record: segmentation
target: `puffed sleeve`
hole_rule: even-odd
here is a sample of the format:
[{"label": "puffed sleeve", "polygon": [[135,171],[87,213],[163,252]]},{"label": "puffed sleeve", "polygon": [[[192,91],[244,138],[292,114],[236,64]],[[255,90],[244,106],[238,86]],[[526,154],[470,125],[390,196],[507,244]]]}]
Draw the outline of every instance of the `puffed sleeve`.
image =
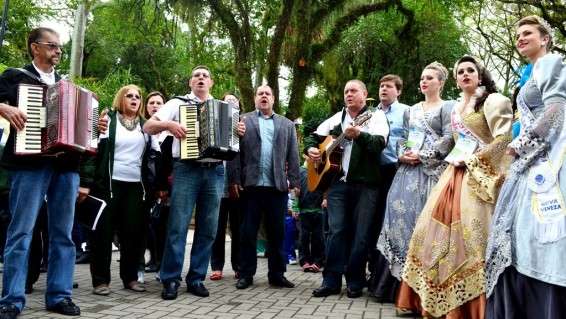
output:
[{"label": "puffed sleeve", "polygon": [[532,125],[525,127],[517,138],[510,143],[510,147],[518,154],[519,158],[514,164],[514,169],[520,172],[529,166],[542,154],[547,151],[556,134],[562,131],[564,124],[564,115],[566,103],[566,67],[562,60],[562,56],[555,54],[548,54],[538,60],[534,66],[532,78],[540,92],[544,106],[544,110],[538,114]]},{"label": "puffed sleeve", "polygon": [[442,106],[440,117],[442,131],[437,135],[441,135],[434,144],[434,145],[431,149],[419,151],[419,158],[426,169],[431,170],[435,170],[436,167],[441,168],[437,170],[439,174],[443,171],[444,159],[450,151],[454,145],[454,141],[451,124],[451,113],[455,103],[455,101],[447,101]]},{"label": "puffed sleeve", "polygon": [[485,101],[483,107],[485,118],[489,128],[492,139],[489,143],[474,153],[465,163],[469,173],[468,184],[477,196],[487,203],[495,203],[500,186],[504,179],[510,159],[505,154],[507,146],[511,140],[511,130],[513,119],[513,114],[511,102],[507,97],[497,93],[492,93]]}]

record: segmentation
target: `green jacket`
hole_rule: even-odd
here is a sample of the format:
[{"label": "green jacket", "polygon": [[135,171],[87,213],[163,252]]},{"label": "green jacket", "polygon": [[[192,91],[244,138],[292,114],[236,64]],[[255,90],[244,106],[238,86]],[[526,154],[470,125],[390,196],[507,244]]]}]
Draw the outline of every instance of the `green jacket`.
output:
[{"label": "green jacket", "polygon": [[[359,183],[371,186],[378,186],[381,181],[379,169],[379,160],[381,152],[386,146],[386,141],[382,135],[372,135],[366,132],[361,132],[358,138],[354,140],[352,147],[351,155],[348,172],[346,179],[348,183]],[[320,136],[315,133],[311,133],[311,135],[305,137],[304,142],[305,147],[304,150],[305,155],[310,147],[318,148],[319,145],[327,136]],[[331,130],[330,135],[337,137],[343,132],[340,123]]]},{"label": "green jacket", "polygon": [[[91,161],[89,165],[85,165],[85,169],[81,170],[81,184],[89,185],[94,194],[107,198],[112,198],[111,178],[113,173],[114,156],[117,116],[117,112],[111,110],[108,114],[110,119],[109,134],[108,138],[101,139],[98,144],[98,148],[96,158]],[[145,193],[153,191],[155,183],[155,177],[158,173],[157,172],[160,168],[160,152],[156,151],[151,148],[151,136],[143,132],[146,142],[142,162],[142,185]],[[145,119],[140,118],[140,124],[142,128],[145,123]]]}]

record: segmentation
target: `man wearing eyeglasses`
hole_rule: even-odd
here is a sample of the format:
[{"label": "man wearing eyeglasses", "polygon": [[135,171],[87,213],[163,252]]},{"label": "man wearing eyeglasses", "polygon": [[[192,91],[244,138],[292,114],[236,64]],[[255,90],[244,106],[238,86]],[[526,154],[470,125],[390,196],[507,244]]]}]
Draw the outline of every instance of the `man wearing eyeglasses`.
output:
[{"label": "man wearing eyeglasses", "polygon": [[80,154],[65,154],[61,156],[25,155],[14,155],[15,133],[26,126],[27,115],[17,107],[18,91],[19,84],[49,85],[61,79],[53,68],[59,63],[62,51],[59,36],[55,31],[47,28],[36,28],[30,32],[27,43],[28,52],[33,62],[22,69],[7,69],[0,77],[0,107],[0,115],[10,122],[11,130],[2,159],[2,166],[9,171],[11,185],[9,204],[12,217],[7,233],[4,261],[2,296],[0,300],[0,318],[16,318],[25,306],[24,286],[27,271],[29,250],[33,230],[41,204],[46,200],[48,209],[49,255],[45,300],[47,310],[66,315],[80,316],[80,309],[71,301],[74,265],[75,255],[75,247],[71,237],[75,204],[79,187],[79,171]]},{"label": "man wearing eyeglasses", "polygon": [[[179,106],[188,102],[203,102],[213,97],[209,93],[213,83],[210,71],[206,66],[197,66],[192,70],[189,86],[191,90],[189,94],[171,99],[158,110],[144,125],[144,131],[152,135],[167,130],[176,138],[172,147],[173,158],[176,159],[173,166],[173,184],[171,198],[171,205],[164,253],[160,270],[160,278],[163,284],[162,298],[166,300],[176,299],[183,265],[188,227],[193,211],[196,205],[196,225],[193,245],[192,246],[189,271],[185,279],[188,292],[200,297],[206,297],[210,295],[203,283],[205,279],[212,251],[212,245],[215,239],[218,220],[220,199],[224,189],[224,167],[221,160],[180,160],[180,140],[186,136],[187,130],[179,124]],[[241,122],[238,129],[239,136],[244,135],[245,125]]]}]

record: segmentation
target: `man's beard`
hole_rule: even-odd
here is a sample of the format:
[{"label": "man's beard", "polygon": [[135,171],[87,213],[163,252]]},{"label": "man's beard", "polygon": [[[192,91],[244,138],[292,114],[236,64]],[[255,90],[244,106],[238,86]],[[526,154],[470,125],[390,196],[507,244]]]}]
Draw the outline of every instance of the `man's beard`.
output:
[{"label": "man's beard", "polygon": [[53,56],[48,59],[49,63],[53,66],[57,65],[60,61],[60,56]]}]

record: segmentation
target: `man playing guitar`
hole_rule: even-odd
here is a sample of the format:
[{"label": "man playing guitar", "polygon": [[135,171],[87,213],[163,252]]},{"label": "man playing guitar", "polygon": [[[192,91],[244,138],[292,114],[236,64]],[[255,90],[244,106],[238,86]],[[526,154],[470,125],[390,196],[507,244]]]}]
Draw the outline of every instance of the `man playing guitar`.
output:
[{"label": "man playing guitar", "polygon": [[[341,145],[343,149],[340,172],[331,182],[327,193],[329,234],[327,239],[326,260],[322,286],[312,292],[314,297],[323,297],[340,293],[343,273],[346,264],[347,295],[351,298],[360,297],[366,280],[365,275],[368,246],[367,248],[368,236],[378,236],[370,233],[375,216],[380,178],[378,167],[381,152],[386,147],[389,130],[387,119],[381,110],[370,111],[366,105],[367,91],[365,84],[358,80],[351,80],[346,83],[344,90],[344,100],[346,108],[324,121],[311,136],[305,138],[305,152],[311,161],[321,161],[321,152],[317,147],[319,142],[328,136],[344,135]],[[368,112],[373,113],[370,119],[358,126],[351,124]]]}]

